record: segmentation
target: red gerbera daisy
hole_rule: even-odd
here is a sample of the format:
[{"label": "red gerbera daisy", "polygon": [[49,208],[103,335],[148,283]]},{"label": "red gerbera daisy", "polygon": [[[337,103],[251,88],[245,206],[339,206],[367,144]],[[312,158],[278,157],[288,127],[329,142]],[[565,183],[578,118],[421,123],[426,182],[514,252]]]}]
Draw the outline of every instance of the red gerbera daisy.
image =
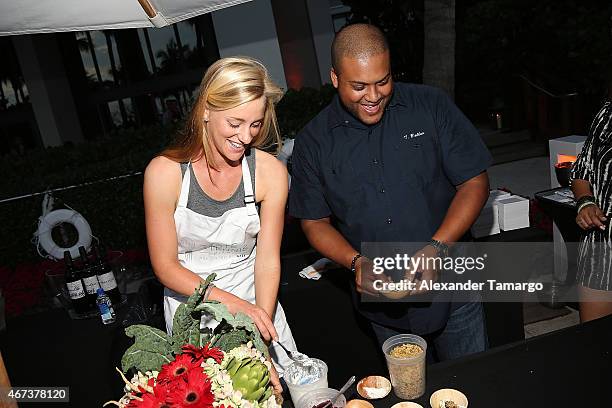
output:
[{"label": "red gerbera daisy", "polygon": [[166,364],[162,366],[161,370],[158,375],[157,380],[158,383],[170,382],[183,377],[187,375],[187,373],[195,368],[198,368],[198,371],[201,371],[200,364],[195,364],[190,356],[185,354],[181,354],[176,357],[174,361]]},{"label": "red gerbera daisy", "polygon": [[221,349],[213,347],[209,349],[209,344],[206,344],[203,348],[199,348],[189,344],[182,346],[183,353],[191,356],[193,360],[199,364],[209,358],[213,358],[217,363],[221,363],[224,355]]},{"label": "red gerbera daisy", "polygon": [[164,400],[161,400],[152,394],[147,393],[142,396],[142,401],[136,400],[132,400],[126,408],[170,408],[172,407],[169,403]]},{"label": "red gerbera daisy", "polygon": [[143,394],[141,395],[142,401],[136,400],[131,401],[127,408],[170,408],[171,406],[168,401],[169,395],[169,390],[167,384],[157,384],[153,389],[153,393],[149,393],[145,391],[140,387],[141,390],[143,390]]},{"label": "red gerbera daisy", "polygon": [[185,381],[177,381],[170,392],[168,400],[173,406],[184,408],[211,408],[214,400],[214,396],[211,390],[211,384],[207,376],[199,370],[190,370],[184,378]]},{"label": "red gerbera daisy", "polygon": [[142,401],[136,400],[132,400],[126,408],[170,408],[173,406],[167,402],[166,398],[162,398],[150,393],[146,393],[141,396]]}]

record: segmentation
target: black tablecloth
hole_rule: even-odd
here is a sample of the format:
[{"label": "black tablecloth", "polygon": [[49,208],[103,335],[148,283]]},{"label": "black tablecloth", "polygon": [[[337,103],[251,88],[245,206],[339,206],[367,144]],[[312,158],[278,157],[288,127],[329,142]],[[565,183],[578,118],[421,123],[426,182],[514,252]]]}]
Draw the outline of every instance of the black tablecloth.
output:
[{"label": "black tablecloth", "polygon": [[[428,366],[426,394],[416,401],[425,408],[429,408],[429,398],[434,391],[443,388],[456,388],[468,396],[470,408],[524,408],[581,407],[588,408],[609,406],[609,388],[612,384],[612,315],[598,320],[527,340],[489,350],[485,352],[456,360]],[[373,402],[376,408],[387,408],[400,400],[392,394],[384,399]]]},{"label": "black tablecloth", "polygon": [[[470,407],[551,407],[555,406],[590,407],[603,407],[603,395],[611,381],[612,317],[538,338],[496,348],[484,353],[451,362],[433,365],[428,368],[427,392],[419,402],[427,408],[427,400],[434,390],[447,387],[456,388],[469,395]],[[120,310],[118,322],[105,327],[99,319],[72,321],[63,310],[51,310],[46,312],[7,320],[7,332],[0,333],[0,348],[14,386],[70,386],[70,402],[62,407],[97,407],[107,400],[119,398],[123,382],[114,370],[127,346],[121,323],[125,310]],[[342,271],[330,272],[319,281],[308,281],[297,277],[297,271],[313,259],[294,259],[283,261],[284,274],[281,286],[281,299],[300,350],[329,364],[329,387],[338,388],[352,375],[360,377],[375,374],[388,375],[381,353],[366,325],[353,313],[348,291],[348,278]],[[377,407],[389,407],[398,400],[391,396],[375,403]],[[489,317],[502,322],[505,316],[495,315]],[[27,404],[28,407],[45,407],[49,404]]]}]

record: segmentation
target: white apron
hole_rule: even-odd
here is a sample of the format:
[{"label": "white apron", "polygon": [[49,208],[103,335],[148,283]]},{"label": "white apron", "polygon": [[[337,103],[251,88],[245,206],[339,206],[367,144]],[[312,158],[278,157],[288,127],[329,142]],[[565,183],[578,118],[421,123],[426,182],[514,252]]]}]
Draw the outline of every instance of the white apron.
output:
[{"label": "white apron", "polygon": [[[242,172],[246,206],[228,210],[220,217],[209,217],[186,208],[190,186],[190,162],[187,166],[182,183],[178,204],[174,214],[178,245],[178,259],[182,266],[197,274],[203,279],[212,273],[216,273],[215,286],[245,300],[255,304],[255,294],[254,271],[257,235],[260,229],[260,219],[256,208],[253,187],[247,161],[243,156],[242,163]],[[167,332],[171,334],[174,314],[179,305],[187,301],[187,297],[165,288],[164,293],[164,310]],[[281,305],[277,302],[276,311],[273,321],[281,342],[293,351],[297,349]],[[277,344],[270,347],[270,352],[280,376],[291,362],[285,353]],[[203,316],[201,326],[213,328],[219,323],[207,316]]]}]

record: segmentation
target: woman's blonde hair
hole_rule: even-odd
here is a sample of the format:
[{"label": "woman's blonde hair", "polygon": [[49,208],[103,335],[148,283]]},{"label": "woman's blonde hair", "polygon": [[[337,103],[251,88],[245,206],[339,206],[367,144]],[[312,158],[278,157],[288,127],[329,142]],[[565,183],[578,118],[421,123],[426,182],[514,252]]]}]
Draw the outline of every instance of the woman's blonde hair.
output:
[{"label": "woman's blonde hair", "polygon": [[275,105],[283,95],[282,89],[272,82],[267,70],[259,61],[248,57],[231,57],[218,60],[208,68],[202,80],[197,98],[183,130],[172,145],[160,154],[178,162],[196,161],[204,157],[210,169],[216,167],[212,153],[212,143],[208,136],[204,120],[204,109],[220,111],[230,109],[263,96],[266,100],[264,118],[260,129],[256,137],[251,141],[251,147],[266,148],[276,144],[277,154],[281,144],[275,110]]}]

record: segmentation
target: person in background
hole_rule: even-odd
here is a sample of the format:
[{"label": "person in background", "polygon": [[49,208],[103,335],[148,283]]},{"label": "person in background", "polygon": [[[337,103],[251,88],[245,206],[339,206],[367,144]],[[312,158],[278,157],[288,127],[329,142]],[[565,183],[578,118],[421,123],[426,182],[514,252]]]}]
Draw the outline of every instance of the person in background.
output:
[{"label": "person in background", "polygon": [[[217,277],[207,296],[226,305],[231,313],[241,312],[252,318],[265,340],[279,340],[290,349],[297,349],[283,311],[277,300],[280,278],[280,249],[288,187],[286,169],[275,157],[259,149],[280,142],[275,113],[275,104],[282,95],[282,90],[272,82],[265,67],[256,60],[242,57],[220,59],[207,69],[201,84],[199,94],[185,128],[174,145],[165,150],[148,165],[144,177],[144,195],[146,230],[150,257],[155,274],[164,286],[164,308],[167,331],[172,332],[173,317],[178,306],[186,300],[206,277],[215,272]],[[270,350],[273,359],[282,370],[292,361],[274,342]],[[203,318],[203,326],[212,327],[217,324],[211,318]],[[282,390],[277,377],[273,381],[276,391]]]},{"label": "person in background", "polygon": [[165,104],[166,108],[163,114],[162,119],[162,125],[166,126],[177,123],[182,117],[178,104],[177,100],[173,97],[166,98]]},{"label": "person in background", "polygon": [[579,246],[577,278],[580,319],[584,322],[612,314],[612,235],[609,219],[612,214],[612,101],[608,100],[596,115],[590,127],[589,133],[582,150],[572,168],[571,175],[571,187],[577,203],[576,223],[584,232]]},{"label": "person in background", "polygon": [[[476,129],[443,92],[432,87],[393,82],[389,48],[383,33],[373,25],[355,24],[341,29],[332,43],[331,81],[337,92],[335,99],[296,136],[292,160],[292,183],[289,198],[289,215],[301,219],[301,225],[311,245],[325,257],[353,271],[356,292],[379,296],[364,273],[364,259],[360,253],[363,242],[391,242],[430,243],[420,252],[427,257],[445,256],[449,245],[462,239],[480,212],[488,197],[489,186],[486,171],[492,160]],[[431,346],[441,361],[484,350],[487,344],[482,305],[479,301],[463,303],[438,301],[423,305],[404,303],[360,302],[354,290],[354,304],[362,315],[369,320],[379,343],[396,334],[411,333],[425,336]],[[414,279],[436,281],[437,270],[430,269],[414,275]]]}]

